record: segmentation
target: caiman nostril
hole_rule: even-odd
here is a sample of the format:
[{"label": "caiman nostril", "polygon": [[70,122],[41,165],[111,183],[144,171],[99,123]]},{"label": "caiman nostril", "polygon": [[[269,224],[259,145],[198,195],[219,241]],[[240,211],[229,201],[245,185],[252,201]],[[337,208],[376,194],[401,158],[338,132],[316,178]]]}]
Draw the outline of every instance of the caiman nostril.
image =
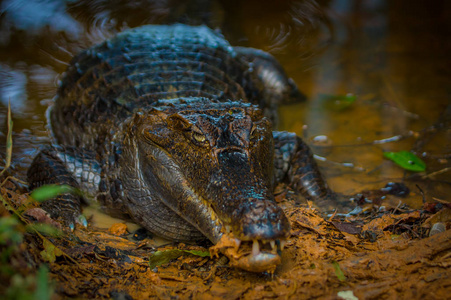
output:
[{"label": "caiman nostril", "polygon": [[214,149],[214,154],[218,161],[220,160],[218,159],[229,159],[229,156],[233,156],[235,154],[242,155],[244,154],[248,156],[248,150],[240,147],[234,146],[226,146],[228,147],[218,148]]},{"label": "caiman nostril", "polygon": [[248,205],[237,215],[238,217],[233,228],[234,230],[234,234],[243,240],[277,240],[286,238],[290,229],[290,224],[282,209],[276,205],[272,200],[259,200],[257,201],[250,201]]}]

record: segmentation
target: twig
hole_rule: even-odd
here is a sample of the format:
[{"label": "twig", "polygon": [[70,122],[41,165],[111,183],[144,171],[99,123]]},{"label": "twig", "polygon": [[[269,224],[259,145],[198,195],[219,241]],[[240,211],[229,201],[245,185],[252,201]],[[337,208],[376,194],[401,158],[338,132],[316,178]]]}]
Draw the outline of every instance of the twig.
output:
[{"label": "twig", "polygon": [[400,211],[400,206],[403,204],[401,200],[400,200],[398,204],[395,208],[392,213],[395,214],[399,209]]},{"label": "twig", "polygon": [[449,202],[445,200],[434,197],[432,197],[433,200],[443,204],[449,204]]},{"label": "twig", "polygon": [[421,195],[422,195],[422,200],[423,204],[427,202],[426,201],[425,196],[423,191],[418,184],[415,184],[415,185],[418,189],[419,190]]},{"label": "twig", "polygon": [[444,173],[451,170],[451,167],[447,167],[437,171],[424,175],[420,178],[424,179],[429,178],[434,176],[437,175]]},{"label": "twig", "polygon": [[13,181],[13,180],[20,183],[24,185],[28,185],[28,183],[24,181],[13,176],[7,176],[2,182],[0,185],[0,187],[4,186],[5,183],[9,180]]}]

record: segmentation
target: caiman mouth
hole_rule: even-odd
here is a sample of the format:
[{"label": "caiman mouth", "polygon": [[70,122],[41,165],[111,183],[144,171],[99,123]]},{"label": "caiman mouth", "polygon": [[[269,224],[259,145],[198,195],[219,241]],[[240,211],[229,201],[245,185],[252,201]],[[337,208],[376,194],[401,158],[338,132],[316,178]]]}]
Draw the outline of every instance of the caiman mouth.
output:
[{"label": "caiman mouth", "polygon": [[230,265],[251,272],[273,272],[281,262],[281,253],[284,248],[289,230],[284,234],[287,236],[271,239],[262,239],[243,236],[243,233],[238,233],[239,237],[233,231],[233,226],[222,221],[218,216],[211,204],[205,200],[201,198],[203,204],[207,207],[211,217],[219,227],[221,226],[220,234],[216,238],[219,240],[213,241],[216,244],[210,248],[211,255],[216,256],[221,253],[228,257],[230,261]]},{"label": "caiman mouth", "polygon": [[246,241],[242,241],[234,237],[233,232],[223,234],[217,245],[210,248],[210,253],[216,257],[219,251],[229,258],[231,265],[251,272],[274,272],[275,268],[281,263],[281,253],[287,240],[272,240],[266,241],[262,240]]}]

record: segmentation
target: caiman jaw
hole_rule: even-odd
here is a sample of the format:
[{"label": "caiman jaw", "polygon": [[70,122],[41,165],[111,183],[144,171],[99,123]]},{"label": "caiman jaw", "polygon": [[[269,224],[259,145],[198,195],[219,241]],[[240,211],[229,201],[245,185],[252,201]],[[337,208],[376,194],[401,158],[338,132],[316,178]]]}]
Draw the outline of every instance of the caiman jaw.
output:
[{"label": "caiman jaw", "polygon": [[[241,234],[242,239],[238,238],[236,234],[232,231],[232,226],[221,221],[215,211],[207,201],[202,200],[202,203],[207,206],[213,220],[215,220],[217,225],[222,227],[219,235],[214,239],[215,246],[211,247],[210,250],[212,256],[217,256],[219,252],[228,257],[230,261],[230,265],[251,272],[274,272],[275,268],[281,263],[281,253],[284,248],[286,241],[286,236],[273,239],[260,239],[256,238],[252,239],[247,238]],[[287,230],[286,235],[289,235],[289,230]]]},{"label": "caiman jaw", "polygon": [[218,243],[209,249],[212,255],[213,256],[217,255],[219,251],[228,257],[232,266],[251,272],[273,272],[281,262],[281,252],[283,249],[285,244],[285,240],[272,240],[266,241],[262,240],[242,241],[234,237],[233,233],[230,231],[225,233],[224,233]]}]

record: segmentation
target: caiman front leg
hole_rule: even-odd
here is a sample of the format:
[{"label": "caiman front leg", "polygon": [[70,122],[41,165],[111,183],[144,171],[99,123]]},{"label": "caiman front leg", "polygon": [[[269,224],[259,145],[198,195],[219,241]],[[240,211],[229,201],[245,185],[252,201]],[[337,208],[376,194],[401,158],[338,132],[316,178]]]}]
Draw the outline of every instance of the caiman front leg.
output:
[{"label": "caiman front leg", "polygon": [[308,200],[312,201],[322,209],[327,211],[339,208],[351,208],[351,204],[348,198],[333,192],[328,186],[320,172],[317,164],[310,149],[306,143],[294,133],[289,132],[273,131],[275,150],[275,178],[276,182],[280,182],[284,180],[288,181],[290,185],[304,197]]},{"label": "caiman front leg", "polygon": [[[67,185],[77,190],[93,194],[97,191],[100,180],[100,167],[93,155],[88,153],[78,154],[72,149],[68,148],[52,147],[48,147],[40,152],[35,158],[27,173],[28,181],[30,185],[30,190],[49,184]],[[81,214],[81,206],[84,199],[79,192],[75,193],[67,192],[42,202],[41,208],[48,212],[51,218],[60,221],[72,230],[74,229],[75,223],[79,223],[86,227],[87,223],[85,218]]]},{"label": "caiman front leg", "polygon": [[250,100],[259,105],[263,109],[265,116],[270,118],[274,126],[278,126],[278,117],[277,110],[280,105],[285,104],[290,104],[302,102],[306,100],[306,96],[299,91],[294,81],[288,77],[281,64],[270,54],[264,51],[258,49],[245,47],[234,47],[238,57],[249,65],[249,70],[253,79],[251,82],[252,86],[247,88],[249,90],[261,89],[260,94],[256,99]]}]

